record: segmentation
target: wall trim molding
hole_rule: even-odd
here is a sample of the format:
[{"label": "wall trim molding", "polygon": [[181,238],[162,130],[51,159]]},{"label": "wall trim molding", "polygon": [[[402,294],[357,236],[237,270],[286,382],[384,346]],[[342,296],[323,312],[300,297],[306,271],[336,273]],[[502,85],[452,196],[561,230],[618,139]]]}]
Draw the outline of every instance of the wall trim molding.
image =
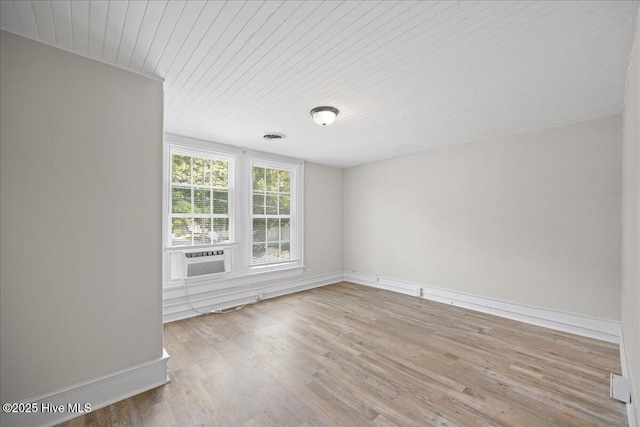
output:
[{"label": "wall trim molding", "polygon": [[452,290],[416,283],[381,277],[375,275],[346,271],[344,280],[358,284],[389,290],[448,304],[552,329],[575,334],[614,343],[620,343],[621,329],[619,321],[605,319],[573,313],[565,312],[508,301],[474,295]]},{"label": "wall trim molding", "polygon": [[632,394],[631,403],[626,404],[627,413],[629,426],[636,426],[640,425],[635,417],[634,405],[636,396],[634,394],[635,389],[634,386],[634,379],[630,367],[629,360],[624,338],[624,333],[621,333],[620,340],[620,355],[622,375],[623,377],[628,379],[631,383],[631,392]]},{"label": "wall trim molding", "polygon": [[106,61],[106,60],[91,56],[85,53],[67,48],[59,45],[53,44],[45,40],[35,38],[29,35],[16,33],[6,28],[2,28],[2,30],[20,37],[28,39],[32,41],[46,45],[53,48],[57,49],[106,65],[146,78],[153,81],[164,82],[166,79],[156,76],[147,74],[127,68],[119,64]]},{"label": "wall trim molding", "polygon": [[[150,361],[87,381],[83,382],[42,395],[22,400],[21,403],[36,403],[38,409],[38,413],[2,413],[0,417],[0,425],[23,426],[49,426],[58,424],[88,413],[78,412],[69,412],[69,404],[79,403],[81,408],[84,403],[91,403],[91,412],[114,403],[163,385],[169,382],[167,363],[169,355],[163,348],[163,354],[160,358]],[[48,404],[58,406],[62,405],[63,410],[58,412],[42,412],[42,404]]]},{"label": "wall trim molding", "polygon": [[[202,279],[196,278],[186,284],[187,294],[197,299],[199,294],[224,290],[229,290],[231,292],[235,289],[266,281],[286,279],[290,277],[302,277],[303,271],[303,266],[296,266],[294,267],[259,273],[255,273],[244,275],[231,275],[213,279],[209,278]],[[167,302],[171,300],[185,297],[185,285],[181,283],[179,284],[171,284],[163,288],[163,301]]]},{"label": "wall trim molding", "polygon": [[184,297],[175,302],[165,301],[163,309],[163,319],[165,323],[179,320],[207,313],[213,310],[222,310],[256,301],[257,293],[261,292],[262,300],[341,282],[344,278],[344,272],[335,272],[328,274],[293,280],[267,285],[257,283],[241,288],[234,288],[226,289],[226,292],[213,295],[200,294],[190,295],[188,303]]}]

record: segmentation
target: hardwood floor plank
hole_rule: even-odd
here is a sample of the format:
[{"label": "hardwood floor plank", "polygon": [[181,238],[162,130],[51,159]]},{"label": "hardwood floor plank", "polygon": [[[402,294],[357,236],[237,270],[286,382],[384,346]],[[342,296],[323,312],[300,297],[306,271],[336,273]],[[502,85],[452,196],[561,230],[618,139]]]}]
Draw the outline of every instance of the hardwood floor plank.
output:
[{"label": "hardwood floor plank", "polygon": [[626,406],[608,397],[609,372],[621,373],[618,345],[560,332],[418,298],[347,283],[342,283],[261,302],[230,313],[204,315],[164,325],[165,347],[171,356],[169,363],[171,383],[67,422],[64,426],[111,425],[134,426],[357,426],[365,425],[388,426],[626,426]]}]

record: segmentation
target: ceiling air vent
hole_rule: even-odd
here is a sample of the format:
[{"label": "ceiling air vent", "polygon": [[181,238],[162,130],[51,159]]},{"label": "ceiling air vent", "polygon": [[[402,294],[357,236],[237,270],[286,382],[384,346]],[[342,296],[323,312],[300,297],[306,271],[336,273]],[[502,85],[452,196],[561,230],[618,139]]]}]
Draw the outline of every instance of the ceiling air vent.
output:
[{"label": "ceiling air vent", "polygon": [[278,132],[270,132],[263,135],[263,139],[270,141],[281,140],[286,138],[286,135],[282,133]]}]

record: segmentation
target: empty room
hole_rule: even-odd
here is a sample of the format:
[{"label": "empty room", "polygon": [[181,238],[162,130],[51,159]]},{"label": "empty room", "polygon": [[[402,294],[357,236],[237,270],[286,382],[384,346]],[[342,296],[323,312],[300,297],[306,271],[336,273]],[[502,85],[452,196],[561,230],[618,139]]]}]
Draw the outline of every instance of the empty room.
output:
[{"label": "empty room", "polygon": [[639,1],[350,1],[0,0],[0,425],[9,426],[593,426],[640,427],[640,56]]}]

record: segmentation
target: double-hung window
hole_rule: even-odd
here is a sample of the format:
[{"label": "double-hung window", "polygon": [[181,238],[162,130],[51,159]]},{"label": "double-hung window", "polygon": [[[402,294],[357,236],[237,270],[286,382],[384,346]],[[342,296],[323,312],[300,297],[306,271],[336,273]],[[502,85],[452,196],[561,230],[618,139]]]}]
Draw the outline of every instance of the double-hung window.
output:
[{"label": "double-hung window", "polygon": [[[292,233],[291,228],[293,219],[295,222],[295,207],[292,213],[291,205],[292,199],[292,176],[294,172],[291,168],[277,167],[255,161],[252,165],[252,248],[251,266],[257,266],[289,262],[293,259],[292,254],[291,239]],[[295,204],[295,193],[293,193],[294,199]]]},{"label": "double-hung window", "polygon": [[229,159],[209,154],[170,150],[170,158],[171,170],[169,212],[170,242],[169,247],[207,245],[229,242],[232,238],[234,221],[232,215],[233,199]]}]

